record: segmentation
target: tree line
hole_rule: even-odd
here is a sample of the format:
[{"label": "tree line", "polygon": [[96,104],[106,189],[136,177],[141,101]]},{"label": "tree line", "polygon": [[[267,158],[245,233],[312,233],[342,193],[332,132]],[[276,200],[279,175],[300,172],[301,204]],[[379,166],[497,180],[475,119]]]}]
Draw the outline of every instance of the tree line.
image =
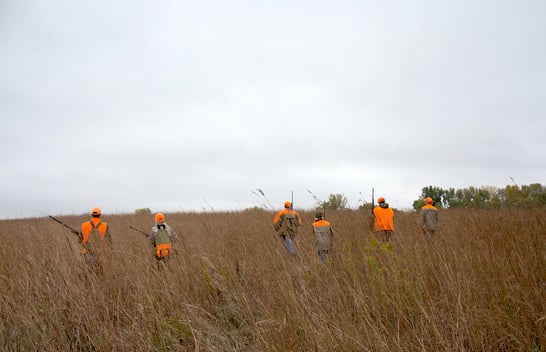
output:
[{"label": "tree line", "polygon": [[[450,188],[446,189],[436,186],[427,186],[422,188],[419,198],[412,203],[413,209],[418,210],[425,204],[424,199],[428,197],[432,198],[435,206],[439,208],[489,208],[512,207],[526,208],[531,207],[546,207],[546,186],[539,183],[534,183],[527,185],[508,185],[503,188],[492,186],[488,186],[476,187],[472,186],[460,189]],[[339,210],[348,209],[348,201],[344,194],[330,194],[327,201],[317,202],[317,207],[334,210]],[[359,210],[370,210],[373,204],[365,201],[359,206]]]},{"label": "tree line", "polygon": [[423,187],[419,198],[412,203],[414,209],[418,209],[424,205],[424,200],[427,196],[432,198],[436,207],[447,208],[489,208],[512,207],[542,207],[546,206],[546,187],[539,183],[534,183],[527,185],[508,185],[504,188],[500,188],[492,186],[472,187],[460,189],[451,188],[445,189],[435,186],[431,186]]}]

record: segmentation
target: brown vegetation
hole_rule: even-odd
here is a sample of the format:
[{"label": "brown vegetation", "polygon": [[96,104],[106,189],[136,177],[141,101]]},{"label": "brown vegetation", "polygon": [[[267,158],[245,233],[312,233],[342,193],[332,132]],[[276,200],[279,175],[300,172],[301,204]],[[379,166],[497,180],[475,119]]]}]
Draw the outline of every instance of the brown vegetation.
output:
[{"label": "brown vegetation", "polygon": [[[114,243],[112,253],[102,256],[100,269],[89,270],[80,258],[77,237],[58,224],[46,218],[0,221],[0,350],[5,351],[544,351],[546,347],[546,226],[544,210],[447,210],[440,213],[442,229],[434,242],[428,244],[416,229],[416,213],[396,213],[395,239],[391,245],[378,244],[369,233],[367,213],[352,211],[333,211],[326,214],[336,230],[334,250],[326,266],[320,263],[314,249],[311,229],[312,213],[302,213],[304,227],[296,242],[298,258],[289,257],[272,228],[273,213],[257,210],[232,213],[167,214],[167,221],[183,237],[165,270],[157,270],[149,241],[128,226],[149,230],[154,217],[146,214],[103,216],[110,224]],[[87,217],[65,216],[63,220],[77,228]]]}]

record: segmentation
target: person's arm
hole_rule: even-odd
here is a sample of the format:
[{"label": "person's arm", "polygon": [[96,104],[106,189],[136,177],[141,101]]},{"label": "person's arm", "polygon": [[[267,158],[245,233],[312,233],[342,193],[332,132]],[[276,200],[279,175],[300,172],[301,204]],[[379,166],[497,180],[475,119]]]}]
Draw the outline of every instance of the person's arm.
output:
[{"label": "person's arm", "polygon": [[274,225],[274,227],[275,231],[279,231],[280,228],[282,223],[282,217],[281,215],[283,214],[282,211],[279,211],[275,216],[273,221]]},{"label": "person's arm", "polygon": [[80,243],[85,244],[83,243],[87,242],[87,233],[86,224],[88,223],[82,223],[81,227],[80,236]]},{"label": "person's arm", "polygon": [[104,224],[106,225],[105,237],[110,245],[111,243],[112,245],[112,239],[109,231],[109,227],[108,224]]},{"label": "person's arm", "polygon": [[157,226],[153,226],[150,232],[150,233],[149,237],[151,242],[154,247],[156,246],[156,236],[158,231]]},{"label": "person's arm", "polygon": [[418,219],[418,226],[421,226],[421,228],[424,224],[424,211],[422,208],[419,212]]},{"label": "person's arm", "polygon": [[177,234],[172,228],[173,227],[168,226],[168,232],[169,236],[173,242],[177,241],[179,238]]}]

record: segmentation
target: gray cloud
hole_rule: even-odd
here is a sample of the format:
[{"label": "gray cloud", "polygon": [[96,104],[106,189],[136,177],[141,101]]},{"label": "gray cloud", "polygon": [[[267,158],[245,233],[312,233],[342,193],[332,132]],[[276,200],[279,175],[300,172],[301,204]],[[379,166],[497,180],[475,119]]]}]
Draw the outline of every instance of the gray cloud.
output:
[{"label": "gray cloud", "polygon": [[315,202],[307,192],[308,188],[325,200],[330,193],[344,193],[355,208],[373,187],[397,208],[408,208],[424,186],[459,187],[490,185],[504,187],[512,177],[522,184],[546,181],[545,111],[546,54],[544,49],[546,5],[539,1],[492,1],[402,2],[303,1],[207,3],[160,2],[30,1],[3,1],[0,10],[0,114],[3,126],[0,132],[1,197],[0,218],[43,215],[49,213],[82,213],[99,204],[106,212],[124,212],[143,207],[166,211],[193,210],[236,210],[263,203],[252,191],[260,187],[277,207],[294,191],[299,206],[311,208]]}]

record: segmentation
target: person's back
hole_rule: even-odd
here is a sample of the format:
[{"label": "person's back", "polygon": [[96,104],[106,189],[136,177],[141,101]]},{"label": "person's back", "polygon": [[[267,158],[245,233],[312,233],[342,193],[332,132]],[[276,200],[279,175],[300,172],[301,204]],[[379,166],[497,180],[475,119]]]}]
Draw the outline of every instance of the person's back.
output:
[{"label": "person's back", "polygon": [[390,230],[390,231],[394,230],[394,211],[389,207],[388,203],[383,202],[374,208],[374,231],[386,230]]},{"label": "person's back", "polygon": [[299,215],[295,211],[288,209],[283,209],[279,215],[279,221],[277,222],[278,226],[278,230],[281,235],[296,235],[299,225],[300,225],[299,220]]},{"label": "person's back", "polygon": [[275,229],[281,236],[286,235],[295,236],[301,223],[301,221],[298,213],[286,205],[291,203],[287,202],[284,209],[280,210],[276,215],[274,219],[274,223]]},{"label": "person's back", "polygon": [[318,211],[317,211],[315,215],[315,221],[312,225],[315,236],[315,244],[320,260],[324,262],[326,258],[326,255],[332,247],[332,238],[334,234],[331,224],[323,218],[323,213]]},{"label": "person's back", "polygon": [[390,208],[388,203],[386,203],[384,197],[378,197],[378,205],[373,209],[374,223],[374,229],[375,233],[381,235],[385,241],[389,241],[394,229],[394,212],[392,208]]},{"label": "person's back", "polygon": [[166,258],[170,253],[173,247],[173,243],[178,237],[174,231],[164,220],[164,215],[161,213],[157,213],[155,216],[155,220],[156,224],[152,227],[150,235],[150,239],[153,245],[156,249],[156,259],[160,260]]},{"label": "person's back", "polygon": [[429,196],[425,200],[425,205],[420,209],[419,216],[419,224],[422,230],[427,237],[432,237],[435,233],[438,227],[438,209],[433,205],[433,201]]},{"label": "person's back", "polygon": [[91,215],[92,219],[81,224],[81,231],[82,255],[89,256],[95,256],[97,253],[100,247],[106,243],[111,243],[111,238],[109,232],[108,224],[104,221],[101,220],[101,209],[97,207],[92,209]]},{"label": "person's back", "polygon": [[298,213],[292,209],[292,203],[287,200],[284,204],[284,209],[280,210],[275,216],[273,221],[275,230],[279,233],[283,240],[287,251],[293,255],[296,255],[296,253],[293,245],[293,241],[296,235],[297,235],[298,229],[301,225],[301,220]]}]

